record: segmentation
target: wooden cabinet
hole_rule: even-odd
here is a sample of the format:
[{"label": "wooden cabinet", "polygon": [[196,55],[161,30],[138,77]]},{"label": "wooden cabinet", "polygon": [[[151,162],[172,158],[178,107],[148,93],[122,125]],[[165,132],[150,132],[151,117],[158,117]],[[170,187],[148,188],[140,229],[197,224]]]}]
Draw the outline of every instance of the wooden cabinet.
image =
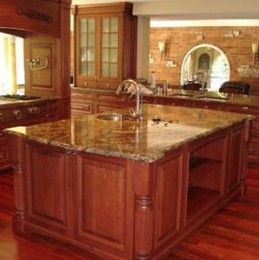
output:
[{"label": "wooden cabinet", "polygon": [[71,114],[74,115],[79,115],[90,114],[94,113],[94,100],[93,95],[91,92],[85,93],[76,92],[72,92],[71,95]]},{"label": "wooden cabinet", "polygon": [[99,113],[109,111],[113,111],[117,109],[127,107],[132,105],[128,100],[128,98],[124,96],[123,95],[119,96],[117,94],[109,92],[105,93],[106,92],[86,91],[82,91],[72,90],[71,95],[71,109],[72,115],[82,115],[86,114]]},{"label": "wooden cabinet", "polygon": [[24,195],[28,198],[26,206],[27,212],[26,219],[32,223],[44,225],[48,225],[48,230],[56,232],[62,235],[69,235],[70,228],[71,208],[74,206],[68,204],[68,197],[72,196],[68,181],[69,167],[67,167],[66,154],[61,148],[54,148],[49,151],[48,146],[31,143],[27,143],[26,148],[26,152],[29,159],[26,163],[27,173],[27,180]]},{"label": "wooden cabinet", "polygon": [[101,93],[97,93],[96,96],[96,112],[98,113],[103,112],[117,110],[115,109],[127,107],[127,103],[125,101],[125,96],[119,96],[115,94],[109,93],[105,94]]},{"label": "wooden cabinet", "polygon": [[231,164],[235,163],[227,160],[228,152],[232,149],[229,146],[228,137],[224,131],[222,133],[191,143],[188,149],[189,151],[188,155],[189,159],[188,170],[187,193],[186,224],[187,226],[194,222],[196,222],[203,218],[211,208],[217,204],[221,196],[226,193],[225,185],[227,174],[227,161]]},{"label": "wooden cabinet", "polygon": [[75,86],[116,89],[121,81],[126,78],[135,78],[136,74],[136,25],[136,17],[132,16],[132,4],[128,3],[112,3],[114,4],[86,5],[75,6],[74,11],[75,23],[75,70]]},{"label": "wooden cabinet", "polygon": [[9,155],[9,146],[7,140],[6,134],[3,133],[3,129],[6,128],[13,127],[21,125],[28,125],[37,124],[60,119],[60,115],[62,112],[60,108],[62,103],[61,100],[54,99],[52,100],[45,100],[40,102],[24,103],[17,104],[10,107],[5,107],[7,108],[0,109],[0,125],[1,123],[0,130],[0,171],[5,169],[10,168]]},{"label": "wooden cabinet", "polygon": [[[31,232],[56,239],[87,251],[103,259],[166,259],[173,247],[193,230],[203,223],[218,210],[241,193],[244,145],[245,141],[246,122],[240,122],[220,130],[215,130],[192,141],[183,142],[181,145],[166,151],[164,157],[152,162],[142,161],[85,152],[68,146],[58,147],[59,146],[34,142],[19,134],[15,135],[10,135],[11,157],[14,168],[14,184],[16,213],[13,222],[15,231],[25,235]],[[92,140],[99,140],[96,136]]]},{"label": "wooden cabinet", "polygon": [[132,250],[133,222],[133,216],[132,191],[129,187],[129,174],[126,160],[120,160],[110,157],[105,158],[101,156],[81,153],[73,158],[76,159],[76,172],[73,172],[73,180],[75,184],[74,189],[74,204],[79,206],[74,210],[76,219],[75,223],[75,237],[83,248],[86,244],[94,248],[98,245],[98,247],[104,259],[113,259],[112,254],[117,254],[119,259],[133,259],[131,251]]}]

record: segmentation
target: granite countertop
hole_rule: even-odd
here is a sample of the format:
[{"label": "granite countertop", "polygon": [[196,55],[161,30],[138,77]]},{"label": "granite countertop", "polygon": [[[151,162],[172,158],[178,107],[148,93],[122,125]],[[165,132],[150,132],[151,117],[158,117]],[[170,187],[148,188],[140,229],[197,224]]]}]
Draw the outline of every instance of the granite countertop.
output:
[{"label": "granite countertop", "polygon": [[250,95],[232,94],[228,94],[215,91],[216,92],[210,91],[203,92],[195,91],[186,91],[178,89],[175,89],[167,93],[167,95],[159,94],[158,96],[166,98],[187,99],[195,101],[212,102],[218,102],[228,104],[238,105],[245,106],[250,106],[259,107],[259,96]]},{"label": "granite countertop", "polygon": [[43,102],[43,103],[49,100],[57,100],[60,98],[46,97],[42,97],[38,99],[28,100],[17,100],[13,99],[3,98],[0,97],[0,109],[16,107],[17,106],[26,106],[35,104],[39,104]]},{"label": "granite countertop", "polygon": [[[185,143],[200,138],[204,137],[221,129],[228,127],[233,124],[249,119],[253,119],[253,116],[227,112],[222,113],[218,111],[199,109],[157,105],[143,105],[143,118],[138,121],[131,120],[113,121],[99,119],[97,115],[89,115],[73,117],[68,119],[30,126],[24,127],[16,127],[5,130],[8,134],[20,135],[29,140],[40,143],[52,145],[65,148],[69,150],[89,152],[102,155],[118,157],[149,162],[153,162],[164,157],[166,151],[176,148]],[[119,110],[112,113],[127,113],[127,110]],[[160,121],[154,123],[154,119],[160,118]]]},{"label": "granite countertop", "polygon": [[[217,91],[208,91],[204,93],[200,93],[199,91],[189,91],[183,90],[179,88],[172,88],[174,89],[169,89],[167,94],[164,94],[160,91],[157,93],[149,96],[156,98],[156,97],[168,99],[174,99],[189,100],[203,102],[215,102],[235,105],[246,106],[259,107],[259,96],[251,95],[231,94],[227,94],[221,93]],[[115,94],[117,90],[105,89],[75,87],[71,87],[72,92],[89,92],[104,93],[108,93]]]}]

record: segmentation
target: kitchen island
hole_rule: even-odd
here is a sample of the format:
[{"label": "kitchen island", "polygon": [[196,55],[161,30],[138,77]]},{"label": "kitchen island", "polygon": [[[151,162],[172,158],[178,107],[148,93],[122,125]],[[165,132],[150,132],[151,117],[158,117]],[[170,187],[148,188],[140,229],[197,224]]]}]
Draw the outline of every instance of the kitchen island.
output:
[{"label": "kitchen island", "polygon": [[233,113],[208,110],[157,105],[144,105],[143,110],[143,117],[137,121],[127,115],[128,109],[115,111],[107,115],[96,115],[76,116],[69,119],[25,127],[18,127],[7,129],[11,148],[11,157],[14,169],[14,183],[16,212],[13,223],[15,232],[24,235],[32,233],[54,238],[106,259],[164,259],[176,244],[228,202],[243,193],[245,189],[246,155],[246,144],[248,140],[252,116]]}]

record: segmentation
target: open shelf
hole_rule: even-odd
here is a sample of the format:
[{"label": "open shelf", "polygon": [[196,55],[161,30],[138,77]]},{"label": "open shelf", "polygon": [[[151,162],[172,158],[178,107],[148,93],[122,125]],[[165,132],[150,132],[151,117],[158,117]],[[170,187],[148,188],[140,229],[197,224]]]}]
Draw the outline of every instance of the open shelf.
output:
[{"label": "open shelf", "polygon": [[210,189],[203,188],[192,186],[193,187],[189,187],[188,193],[187,212],[187,221],[191,219],[191,218],[195,218],[200,215],[204,213],[207,209],[217,203],[217,202],[220,198],[220,193],[216,191],[214,191]]},{"label": "open shelf", "polygon": [[189,185],[190,185],[198,181],[202,178],[213,173],[217,173],[217,171],[220,175],[222,162],[218,160],[213,160],[204,158],[194,157],[192,159],[191,157],[189,168]]},{"label": "open shelf", "polygon": [[206,155],[201,156],[192,154],[189,163],[189,179],[188,186],[187,209],[187,222],[203,216],[209,208],[214,206],[220,198],[221,194],[222,167],[223,162],[219,156],[216,157],[219,159],[214,159],[206,158]]}]

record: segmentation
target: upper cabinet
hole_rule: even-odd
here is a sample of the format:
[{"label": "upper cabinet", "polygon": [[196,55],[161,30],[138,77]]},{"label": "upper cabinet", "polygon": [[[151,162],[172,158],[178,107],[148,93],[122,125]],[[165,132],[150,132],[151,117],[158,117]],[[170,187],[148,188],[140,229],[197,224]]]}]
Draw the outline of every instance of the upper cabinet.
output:
[{"label": "upper cabinet", "polygon": [[75,34],[74,39],[74,67],[74,80],[75,86],[81,87],[104,88],[115,89],[123,79],[136,77],[136,58],[137,26],[137,18],[132,15],[132,4],[128,3],[113,3],[111,4],[85,5],[74,6],[74,30]]}]

